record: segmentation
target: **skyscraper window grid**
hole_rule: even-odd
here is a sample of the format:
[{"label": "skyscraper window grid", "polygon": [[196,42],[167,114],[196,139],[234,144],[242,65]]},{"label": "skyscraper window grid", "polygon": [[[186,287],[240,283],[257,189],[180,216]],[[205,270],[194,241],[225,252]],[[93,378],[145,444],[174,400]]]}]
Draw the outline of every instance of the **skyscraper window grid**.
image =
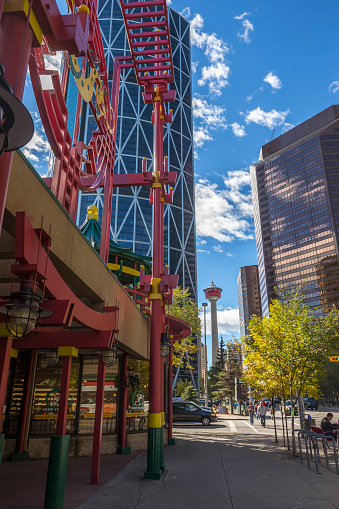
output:
[{"label": "skyscraper window grid", "polygon": [[293,286],[303,283],[306,304],[311,307],[321,307],[324,311],[339,303],[338,280],[339,280],[337,239],[338,227],[335,222],[334,195],[339,193],[339,188],[337,180],[328,167],[338,165],[336,171],[339,177],[339,161],[326,161],[323,153],[325,140],[334,139],[334,130],[339,124],[339,106],[334,106],[317,115],[288,134],[280,136],[275,142],[262,147],[260,161],[251,167],[252,187],[254,202],[256,235],[263,314],[267,311],[271,299],[275,297],[274,287]]},{"label": "skyscraper window grid", "polygon": [[[172,273],[179,273],[179,286],[189,287],[193,298],[197,298],[196,279],[196,256],[194,198],[193,141],[190,45],[189,23],[180,15],[169,8],[170,31],[174,70],[177,95],[175,103],[170,103],[173,110],[173,123],[164,127],[164,156],[168,155],[170,171],[178,171],[178,177],[174,190],[173,205],[165,205],[164,216],[164,263],[168,264]],[[137,84],[133,69],[121,71],[117,137],[117,147],[115,161],[115,173],[141,172],[142,158],[146,156],[148,169],[152,169],[153,127],[151,123],[152,106],[143,104],[142,89]],[[114,190],[112,209],[111,237],[123,247],[129,247],[138,254],[151,256],[152,222],[152,211],[149,202],[149,191],[142,187],[133,189],[126,188]],[[120,7],[117,0],[100,0],[98,7],[98,16],[101,27],[109,78],[112,81],[114,57],[129,54],[129,49]],[[80,226],[85,219],[87,206],[94,204],[99,207],[99,221],[102,213],[103,194],[100,189],[92,193],[80,193],[77,222]],[[88,142],[95,121],[88,107],[84,104],[81,121],[80,137]]]}]

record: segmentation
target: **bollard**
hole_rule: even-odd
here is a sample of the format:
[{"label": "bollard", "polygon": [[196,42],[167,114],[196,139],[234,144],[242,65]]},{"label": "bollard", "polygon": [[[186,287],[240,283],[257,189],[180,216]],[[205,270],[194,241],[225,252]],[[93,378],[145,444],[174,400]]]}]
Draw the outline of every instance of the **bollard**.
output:
[{"label": "bollard", "polygon": [[0,464],[1,464],[3,452],[4,440],[4,434],[2,433],[0,433]]},{"label": "bollard", "polygon": [[68,435],[55,435],[51,437],[50,451],[46,487],[44,509],[63,509],[67,469],[69,444],[70,436]]}]

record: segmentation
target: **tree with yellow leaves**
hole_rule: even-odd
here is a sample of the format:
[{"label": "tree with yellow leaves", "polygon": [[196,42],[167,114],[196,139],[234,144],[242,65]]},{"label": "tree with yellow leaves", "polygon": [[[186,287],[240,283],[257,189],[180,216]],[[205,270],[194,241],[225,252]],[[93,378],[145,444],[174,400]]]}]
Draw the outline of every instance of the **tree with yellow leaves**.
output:
[{"label": "tree with yellow leaves", "polygon": [[[267,384],[271,385],[271,390],[278,387],[283,399],[290,398],[293,405],[293,397],[298,398],[303,391],[316,394],[319,377],[322,371],[324,357],[328,356],[339,344],[339,311],[334,307],[326,316],[313,311],[304,304],[302,290],[298,288],[280,291],[276,290],[278,298],[272,301],[269,310],[269,314],[261,317],[252,316],[249,325],[250,334],[245,341],[246,352],[245,365],[245,377],[252,380],[253,387],[262,384],[265,390],[269,390]],[[294,426],[294,414],[292,410],[292,429]]]}]

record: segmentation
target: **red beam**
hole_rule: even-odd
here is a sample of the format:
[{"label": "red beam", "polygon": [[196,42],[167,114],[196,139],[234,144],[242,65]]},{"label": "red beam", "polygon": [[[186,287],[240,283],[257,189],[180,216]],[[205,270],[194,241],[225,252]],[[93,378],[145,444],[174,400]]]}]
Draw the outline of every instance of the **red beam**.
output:
[{"label": "red beam", "polygon": [[131,32],[131,30],[136,29],[133,27],[128,27],[129,31],[130,30],[129,34],[130,32],[131,37],[135,36],[133,37],[144,38],[152,37],[154,38],[156,33],[156,37],[166,36],[167,38],[168,34],[167,30],[165,30],[154,32],[155,31],[147,32],[139,32],[135,33]]},{"label": "red beam", "polygon": [[34,353],[33,349],[30,353],[28,369],[27,377],[26,375],[25,380],[25,385],[23,399],[23,403],[21,412],[20,423],[20,429],[18,438],[16,446],[16,452],[23,452],[24,446],[24,441],[26,429],[29,400],[31,388],[31,385],[33,370]]},{"label": "red beam", "polygon": [[162,6],[163,4],[163,0],[144,0],[146,1],[132,2],[128,2],[130,3],[124,2],[123,1],[122,6],[126,9],[143,8],[157,6]]},{"label": "red beam", "polygon": [[[165,15],[165,11],[159,11],[146,11],[134,13],[126,13],[124,17],[128,20],[133,19],[139,19],[148,18],[153,17],[151,18],[164,17]],[[141,7],[141,5],[138,6]],[[129,4],[124,4],[127,5]]]},{"label": "red beam", "polygon": [[[40,332],[39,328],[39,332],[30,337],[17,340],[15,344],[17,350],[28,349],[55,349],[61,346],[73,346],[79,349],[98,348],[96,349],[108,348],[111,346],[113,333],[112,331],[94,331],[90,330],[58,331],[48,331]],[[2,340],[0,337],[0,345]]]}]

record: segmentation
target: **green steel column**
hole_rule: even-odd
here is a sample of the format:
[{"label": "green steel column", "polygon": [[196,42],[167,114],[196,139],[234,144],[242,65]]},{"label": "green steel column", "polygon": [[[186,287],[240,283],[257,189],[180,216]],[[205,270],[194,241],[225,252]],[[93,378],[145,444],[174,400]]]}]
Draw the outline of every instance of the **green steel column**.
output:
[{"label": "green steel column", "polygon": [[160,412],[155,414],[149,414],[148,423],[148,438],[147,461],[147,470],[144,474],[145,479],[159,480],[162,478],[162,474],[160,461],[161,459],[160,455],[161,433],[161,416]]},{"label": "green steel column", "polygon": [[164,412],[161,412],[161,417],[162,421],[161,422],[162,426],[161,424],[160,445],[160,468],[164,474],[166,467],[164,461],[164,424],[165,426]]},{"label": "green steel column", "polygon": [[63,509],[67,469],[68,455],[70,436],[68,435],[55,435],[51,437],[50,454],[47,477],[46,489],[45,496],[44,509]]}]

